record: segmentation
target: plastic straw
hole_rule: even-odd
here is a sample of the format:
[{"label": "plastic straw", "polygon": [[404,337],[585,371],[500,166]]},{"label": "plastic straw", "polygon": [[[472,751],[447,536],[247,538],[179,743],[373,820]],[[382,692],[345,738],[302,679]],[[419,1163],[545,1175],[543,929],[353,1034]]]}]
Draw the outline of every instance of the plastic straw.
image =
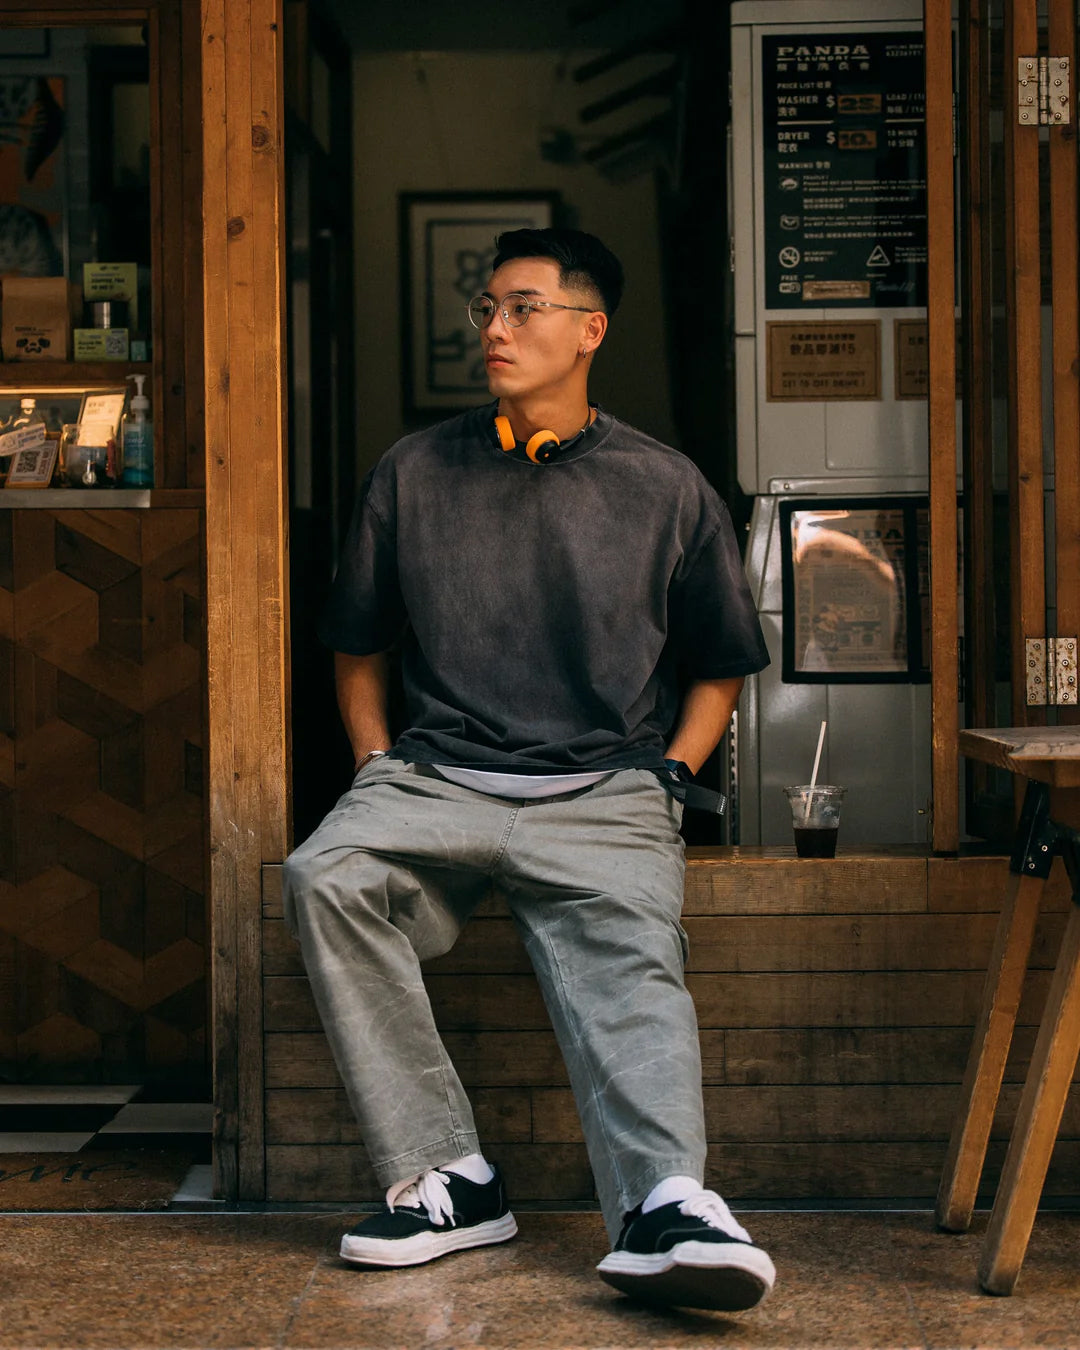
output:
[{"label": "plastic straw", "polygon": [[809,821],[814,789],[816,782],[827,724],[827,720],[822,720],[818,740],[804,815],[804,824]]}]

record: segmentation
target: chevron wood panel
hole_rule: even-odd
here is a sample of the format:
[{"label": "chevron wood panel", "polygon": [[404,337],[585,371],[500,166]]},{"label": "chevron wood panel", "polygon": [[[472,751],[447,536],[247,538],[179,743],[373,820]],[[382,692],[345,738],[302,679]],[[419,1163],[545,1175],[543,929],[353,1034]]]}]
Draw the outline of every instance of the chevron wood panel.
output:
[{"label": "chevron wood panel", "polygon": [[98,511],[0,511],[0,1075],[26,1081],[149,1080],[169,1075],[202,1076],[206,1063],[206,979],[204,749],[204,620],[200,511],[111,509]]}]

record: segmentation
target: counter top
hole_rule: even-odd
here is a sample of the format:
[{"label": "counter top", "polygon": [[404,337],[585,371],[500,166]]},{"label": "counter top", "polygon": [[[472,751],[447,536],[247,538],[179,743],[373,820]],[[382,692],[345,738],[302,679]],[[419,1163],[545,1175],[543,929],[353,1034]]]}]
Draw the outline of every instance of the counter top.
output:
[{"label": "counter top", "polygon": [[202,489],[125,489],[121,488],[83,489],[78,488],[56,489],[13,488],[0,490],[0,510],[36,509],[57,510],[158,509],[202,509],[206,497]]}]

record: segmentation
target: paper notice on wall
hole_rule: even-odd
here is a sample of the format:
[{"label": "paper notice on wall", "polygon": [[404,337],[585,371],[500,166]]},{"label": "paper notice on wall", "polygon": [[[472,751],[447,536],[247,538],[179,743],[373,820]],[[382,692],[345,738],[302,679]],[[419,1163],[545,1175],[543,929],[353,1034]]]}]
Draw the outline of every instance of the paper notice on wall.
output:
[{"label": "paper notice on wall", "polygon": [[841,321],[826,322],[767,322],[767,401],[880,400],[880,323],[876,320]]}]

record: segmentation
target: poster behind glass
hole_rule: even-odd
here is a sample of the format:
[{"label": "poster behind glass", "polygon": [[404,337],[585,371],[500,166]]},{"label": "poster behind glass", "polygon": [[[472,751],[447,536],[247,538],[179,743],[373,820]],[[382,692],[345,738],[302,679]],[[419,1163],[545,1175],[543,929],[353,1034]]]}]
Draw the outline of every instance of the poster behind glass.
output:
[{"label": "poster behind glass", "polygon": [[67,250],[65,166],[63,148],[65,94],[63,77],[26,74],[0,74],[0,274],[25,277],[64,276]]},{"label": "poster behind glass", "polygon": [[928,680],[928,580],[927,555],[928,513],[925,499],[895,497],[884,499],[836,499],[780,503],[784,595],[783,678],[789,682],[903,682]]}]

